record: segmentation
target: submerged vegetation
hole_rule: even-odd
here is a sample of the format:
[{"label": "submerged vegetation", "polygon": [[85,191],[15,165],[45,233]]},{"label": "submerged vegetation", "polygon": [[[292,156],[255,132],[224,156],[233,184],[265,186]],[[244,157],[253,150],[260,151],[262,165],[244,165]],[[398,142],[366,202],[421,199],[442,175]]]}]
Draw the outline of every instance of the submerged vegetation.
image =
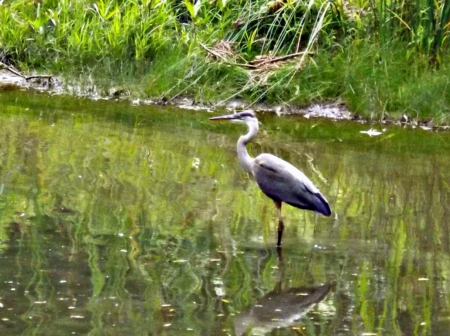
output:
[{"label": "submerged vegetation", "polygon": [[374,118],[396,118],[405,114],[411,118],[431,120],[436,123],[448,122],[450,118],[450,41],[450,2],[445,0],[333,0],[274,0],[218,0],[214,1],[186,0],[104,0],[57,1],[4,0],[0,6],[0,62],[30,69],[42,69],[71,77],[103,79],[128,87],[133,95],[168,99],[182,95],[190,96],[199,101],[222,101],[238,98],[253,102],[300,104],[338,100],[346,103],[354,113]]}]

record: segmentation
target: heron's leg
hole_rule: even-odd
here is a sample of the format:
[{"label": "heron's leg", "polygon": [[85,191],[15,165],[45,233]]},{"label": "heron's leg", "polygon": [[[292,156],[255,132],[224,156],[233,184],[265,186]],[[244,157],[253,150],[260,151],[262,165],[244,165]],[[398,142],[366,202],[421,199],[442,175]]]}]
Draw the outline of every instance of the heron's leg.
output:
[{"label": "heron's leg", "polygon": [[278,230],[277,248],[281,247],[282,236],[284,228],[284,225],[281,212],[282,203],[277,201],[274,201],[275,205],[277,209],[279,221]]}]

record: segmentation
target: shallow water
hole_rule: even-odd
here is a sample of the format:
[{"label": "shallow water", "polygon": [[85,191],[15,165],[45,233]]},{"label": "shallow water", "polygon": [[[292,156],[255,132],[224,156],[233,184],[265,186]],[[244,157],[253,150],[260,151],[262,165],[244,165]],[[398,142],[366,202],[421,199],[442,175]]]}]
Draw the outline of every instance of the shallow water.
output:
[{"label": "shallow water", "polygon": [[334,214],[329,218],[287,206],[283,208],[286,226],[281,255],[275,250],[277,219],[273,203],[264,196],[239,165],[235,153],[235,143],[244,126],[208,122],[211,113],[141,106],[109,101],[94,101],[21,92],[0,92],[0,334],[5,335],[33,334],[42,335],[70,334],[109,335],[232,335],[236,334],[309,335],[447,335],[450,327],[449,259],[450,195],[450,135],[388,126],[381,135],[372,137],[361,133],[372,126],[352,123],[259,114],[262,132],[250,147],[251,153],[269,152],[284,158],[303,170],[329,200]]}]

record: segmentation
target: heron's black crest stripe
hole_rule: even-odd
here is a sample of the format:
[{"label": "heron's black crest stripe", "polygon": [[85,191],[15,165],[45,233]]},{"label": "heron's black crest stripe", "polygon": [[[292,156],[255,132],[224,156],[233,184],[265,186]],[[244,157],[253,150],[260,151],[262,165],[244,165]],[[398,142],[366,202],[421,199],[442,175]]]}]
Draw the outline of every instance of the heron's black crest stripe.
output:
[{"label": "heron's black crest stripe", "polygon": [[242,112],[237,114],[242,118],[247,117],[249,117],[256,118],[254,114],[250,112],[246,111],[248,112]]}]

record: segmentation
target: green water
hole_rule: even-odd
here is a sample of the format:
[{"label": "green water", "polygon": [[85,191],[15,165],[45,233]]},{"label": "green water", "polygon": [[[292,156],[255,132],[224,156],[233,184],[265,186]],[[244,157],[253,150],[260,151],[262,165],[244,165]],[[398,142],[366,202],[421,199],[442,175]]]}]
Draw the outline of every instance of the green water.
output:
[{"label": "green water", "polygon": [[0,335],[209,335],[260,334],[285,335],[447,335],[450,328],[450,158],[450,134],[389,127],[380,136],[370,137],[359,132],[372,127],[362,124],[259,114],[262,125],[258,138],[250,147],[251,153],[270,152],[288,160],[305,172],[328,199],[334,214],[329,218],[287,206],[283,208],[286,226],[281,255],[275,250],[277,219],[273,203],[263,195],[240,166],[235,155],[235,143],[245,126],[208,122],[211,113],[104,101],[94,101],[21,92],[0,92]]}]

